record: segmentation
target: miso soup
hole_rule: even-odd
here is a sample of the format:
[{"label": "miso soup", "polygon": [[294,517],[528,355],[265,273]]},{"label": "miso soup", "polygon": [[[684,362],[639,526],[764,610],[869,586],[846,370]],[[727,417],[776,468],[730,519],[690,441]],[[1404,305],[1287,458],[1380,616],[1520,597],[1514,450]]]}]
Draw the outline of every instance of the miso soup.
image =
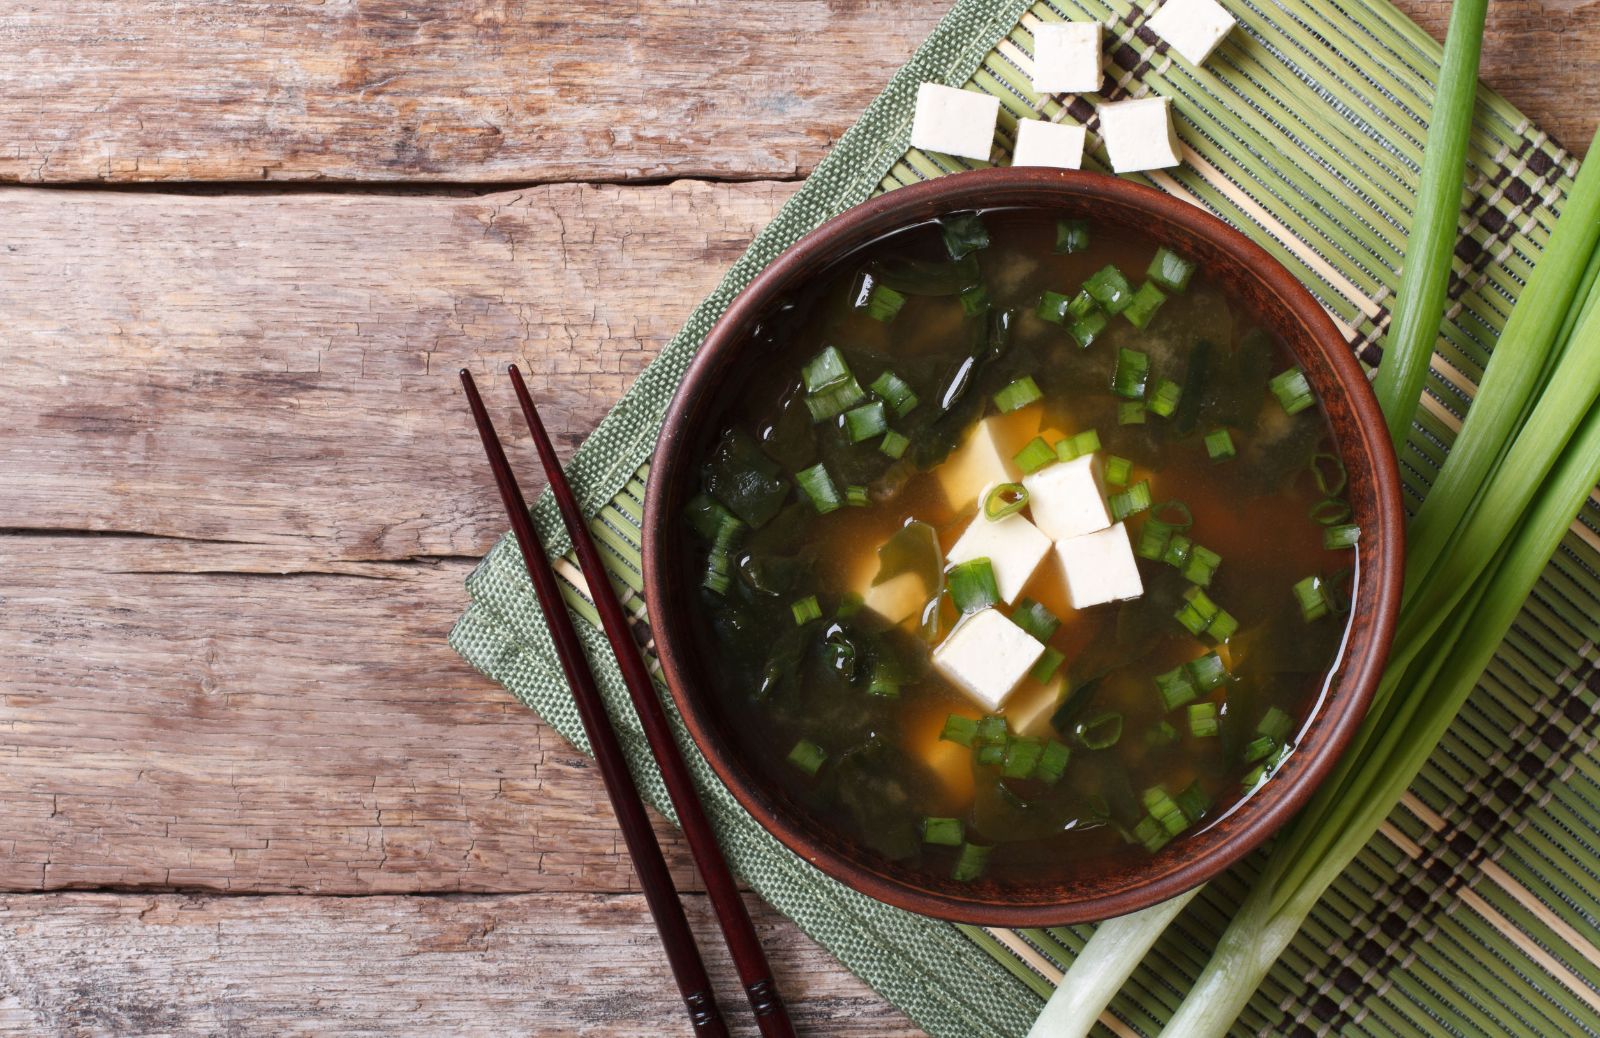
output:
[{"label": "miso soup", "polygon": [[1267,782],[1289,754],[1338,655],[1352,591],[1355,528],[1328,422],[1290,352],[1189,258],[1123,231],[1028,209],[959,213],[886,236],[843,260],[761,321],[754,369],[725,388],[724,419],[681,527],[700,588],[695,633],[742,760],[805,810],[906,869],[959,881],[1063,880],[1154,853],[1205,828]]}]

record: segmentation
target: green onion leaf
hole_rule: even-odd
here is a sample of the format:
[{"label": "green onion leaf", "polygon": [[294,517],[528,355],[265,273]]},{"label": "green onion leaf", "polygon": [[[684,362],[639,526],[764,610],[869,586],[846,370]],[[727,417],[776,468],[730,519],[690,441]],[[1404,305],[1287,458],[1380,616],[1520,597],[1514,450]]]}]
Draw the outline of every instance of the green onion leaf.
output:
[{"label": "green onion leaf", "polygon": [[1313,455],[1309,468],[1320,493],[1325,497],[1333,497],[1341,493],[1348,484],[1348,474],[1341,457],[1330,453],[1320,452]]},{"label": "green onion leaf", "polygon": [[1183,576],[1192,583],[1204,587],[1209,586],[1222,560],[1220,555],[1198,544],[1191,546],[1188,561],[1182,565]]},{"label": "green onion leaf", "polygon": [[1181,665],[1171,670],[1155,676],[1155,682],[1165,710],[1169,711],[1192,701],[1198,696],[1198,691],[1186,666]]},{"label": "green onion leaf", "polygon": [[1011,413],[1041,399],[1042,393],[1032,376],[1023,376],[1007,385],[994,395],[994,403],[1001,413]]},{"label": "green onion leaf", "polygon": [[1128,280],[1115,265],[1107,265],[1088,278],[1083,285],[1084,289],[1089,292],[1108,314],[1115,315],[1124,311],[1132,303],[1133,291]]},{"label": "green onion leaf", "polygon": [[891,370],[885,370],[870,386],[873,392],[887,403],[897,417],[903,417],[916,407],[918,399],[910,386]]},{"label": "green onion leaf", "polygon": [[1002,766],[1002,776],[1007,778],[1024,779],[1032,777],[1042,755],[1044,747],[1041,740],[1023,737],[1014,737],[1008,742]]},{"label": "green onion leaf", "polygon": [[902,309],[906,301],[906,296],[892,288],[879,282],[869,273],[864,272],[859,278],[852,307],[874,320],[885,323],[892,321]]},{"label": "green onion leaf", "polygon": [[1069,254],[1083,251],[1088,248],[1090,239],[1088,221],[1080,219],[1058,219],[1055,252],[1059,254]]},{"label": "green onion leaf", "polygon": [[1158,785],[1145,790],[1142,796],[1143,803],[1150,816],[1158,822],[1169,836],[1176,836],[1188,827],[1189,821],[1177,803],[1166,791],[1164,787]]},{"label": "green onion leaf", "polygon": [[844,379],[817,392],[808,394],[805,398],[805,403],[815,423],[834,418],[867,400],[867,396],[853,376],[847,375]]},{"label": "green onion leaf", "polygon": [[1169,417],[1176,411],[1183,388],[1175,381],[1164,379],[1156,384],[1147,401],[1147,406],[1150,411],[1160,417]]},{"label": "green onion leaf", "polygon": [[[1104,460],[1104,477],[1107,483],[1120,486],[1128,483],[1132,472],[1132,462],[1128,459],[1114,455],[1108,455]],[[1098,435],[1095,440],[1098,444]]]},{"label": "green onion leaf", "polygon": [[1171,840],[1172,835],[1160,821],[1152,815],[1145,815],[1132,831],[1132,838],[1151,853],[1157,852]]},{"label": "green onion leaf", "polygon": [[1004,758],[1005,747],[1003,743],[983,743],[978,748],[974,757],[979,765],[1000,765]]},{"label": "green onion leaf", "polygon": [[1147,519],[1142,527],[1139,539],[1135,546],[1135,554],[1140,557],[1154,561],[1162,560],[1174,535],[1172,526],[1152,517]]},{"label": "green onion leaf", "polygon": [[850,485],[845,488],[845,496],[847,504],[854,507],[868,507],[871,502],[868,488],[863,485]]},{"label": "green onion leaf", "polygon": [[1185,291],[1195,271],[1197,264],[1178,255],[1166,247],[1159,247],[1147,271],[1147,277],[1161,287],[1174,292],[1181,292]]},{"label": "green onion leaf", "polygon": [[1236,457],[1236,449],[1229,431],[1225,428],[1218,428],[1205,434],[1203,440],[1209,457],[1214,461],[1223,461]]},{"label": "green onion leaf", "polygon": [[1181,811],[1191,823],[1198,822],[1210,809],[1213,801],[1205,794],[1197,779],[1174,798]]},{"label": "green onion leaf", "polygon": [[823,463],[820,462],[796,474],[796,483],[811,502],[819,514],[827,514],[841,507],[843,503],[842,499]]},{"label": "green onion leaf", "polygon": [[1125,399],[1136,400],[1144,400],[1149,376],[1150,361],[1148,355],[1132,349],[1119,348],[1117,361],[1112,381],[1112,391]]},{"label": "green onion leaf", "polygon": [[1323,545],[1326,550],[1338,550],[1354,547],[1359,541],[1361,530],[1358,524],[1339,524],[1325,528],[1323,534]]},{"label": "green onion leaf", "polygon": [[895,459],[901,458],[910,445],[910,439],[895,430],[891,429],[886,431],[879,445],[880,452],[889,457]]},{"label": "green onion leaf", "polygon": [[1293,587],[1294,596],[1306,621],[1310,622],[1327,615],[1332,610],[1332,602],[1327,589],[1320,576],[1312,575],[1295,583]]},{"label": "green onion leaf", "polygon": [[1066,312],[1068,317],[1075,319],[1081,319],[1099,312],[1099,306],[1093,296],[1089,294],[1087,290],[1080,289],[1068,305]]},{"label": "green onion leaf", "polygon": [[1087,348],[1105,331],[1109,323],[1108,315],[1099,310],[1095,310],[1074,318],[1068,326],[1069,333],[1081,348]]},{"label": "green onion leaf", "polygon": [[1035,771],[1035,778],[1047,784],[1055,784],[1063,775],[1070,760],[1071,752],[1068,746],[1058,740],[1052,739],[1046,743]]},{"label": "green onion leaf", "polygon": [[841,352],[835,346],[827,346],[802,368],[802,377],[807,393],[815,394],[850,377],[851,372]]},{"label": "green onion leaf", "polygon": [[989,247],[990,237],[978,213],[968,212],[945,217],[938,220],[943,240],[951,260],[961,260],[973,252]]},{"label": "green onion leaf", "polygon": [[1050,323],[1061,324],[1067,319],[1070,300],[1066,295],[1048,290],[1043,292],[1035,312],[1040,319]]},{"label": "green onion leaf", "polygon": [[1000,598],[991,562],[988,557],[978,557],[952,566],[947,573],[947,583],[952,600],[961,614],[970,614],[995,605]]},{"label": "green onion leaf", "polygon": [[994,715],[988,715],[978,722],[977,733],[978,742],[991,743],[1004,743],[1008,736],[1008,724],[1004,716]]},{"label": "green onion leaf", "polygon": [[1039,684],[1044,684],[1049,682],[1066,658],[1062,652],[1048,645],[1030,671],[1030,677]]},{"label": "green onion leaf", "polygon": [[1146,281],[1134,294],[1122,315],[1138,328],[1145,328],[1156,312],[1166,300],[1166,294],[1152,282]]},{"label": "green onion leaf", "polygon": [[941,730],[940,739],[968,747],[972,746],[978,732],[979,722],[975,719],[955,714],[950,714]]},{"label": "green onion leaf", "polygon": [[1208,692],[1232,680],[1231,676],[1219,657],[1214,651],[1191,661],[1186,666],[1192,679],[1201,692]]},{"label": "green onion leaf", "polygon": [[1146,410],[1142,403],[1136,401],[1119,403],[1118,408],[1118,425],[1127,425],[1144,424],[1146,419]]},{"label": "green onion leaf", "polygon": [[1220,728],[1216,704],[1208,701],[1190,704],[1188,708],[1188,721],[1191,735],[1202,738],[1218,736]]},{"label": "green onion leaf", "polygon": [[1348,503],[1338,498],[1328,498],[1319,502],[1311,508],[1308,514],[1313,521],[1323,526],[1331,526],[1343,523],[1351,517],[1352,512]]},{"label": "green onion leaf", "polygon": [[1057,459],[1064,462],[1101,450],[1101,443],[1097,430],[1088,429],[1058,441],[1055,447]]},{"label": "green onion leaf", "polygon": [[822,610],[816,596],[812,595],[791,603],[791,609],[795,623],[802,626],[813,620],[820,619],[822,615]]},{"label": "green onion leaf", "polygon": [[1162,556],[1162,561],[1175,568],[1181,569],[1186,566],[1193,552],[1194,545],[1191,539],[1182,534],[1173,533],[1167,543],[1166,549]]},{"label": "green onion leaf", "polygon": [[1276,752],[1278,748],[1277,742],[1268,736],[1262,735],[1256,737],[1246,744],[1242,756],[1243,762],[1249,764],[1257,763],[1271,758]]},{"label": "green onion leaf", "polygon": [[864,605],[864,600],[861,594],[852,591],[841,594],[839,606],[836,611],[836,615],[841,618],[848,618],[857,614]]},{"label": "green onion leaf", "polygon": [[878,436],[887,430],[889,423],[883,402],[874,401],[854,408],[844,413],[844,426],[851,443],[859,443]]},{"label": "green onion leaf", "polygon": [[963,844],[952,872],[952,879],[961,882],[967,882],[979,878],[985,870],[993,847],[969,843]]},{"label": "green onion leaf", "polygon": [[987,520],[996,521],[1017,513],[1028,504],[1029,496],[1027,489],[1020,483],[1007,482],[998,484],[989,489],[982,501],[982,512]]},{"label": "green onion leaf", "polygon": [[1176,728],[1166,721],[1162,721],[1145,732],[1145,744],[1152,747],[1159,747],[1171,745],[1179,740],[1180,734]]},{"label": "green onion leaf", "polygon": [[1080,742],[1089,749],[1094,750],[1108,749],[1120,740],[1123,728],[1123,715],[1115,711],[1102,711],[1084,720],[1076,726],[1075,733]]},{"label": "green onion leaf", "polygon": [[1217,613],[1212,619],[1205,632],[1208,637],[1218,644],[1225,643],[1237,633],[1239,624],[1236,618],[1222,608]]},{"label": "green onion leaf", "polygon": [[1114,522],[1119,522],[1129,516],[1149,509],[1152,503],[1152,496],[1147,479],[1111,495],[1108,504]]},{"label": "green onion leaf", "polygon": [[1041,643],[1047,642],[1060,627],[1061,621],[1047,608],[1032,598],[1024,598],[1012,613],[1010,619],[1027,633]]},{"label": "green onion leaf", "polygon": [[729,510],[709,495],[703,493],[695,496],[684,510],[690,525],[700,537],[708,541],[713,539],[725,520],[735,518]]},{"label": "green onion leaf", "polygon": [[810,776],[815,776],[828,756],[825,750],[809,740],[801,739],[795,745],[788,756],[788,761]]},{"label": "green onion leaf", "polygon": [[1024,474],[1030,474],[1058,460],[1056,450],[1041,437],[1035,437],[1020,450],[1013,458],[1013,462]]},{"label": "green onion leaf", "polygon": [[1184,594],[1184,603],[1174,615],[1181,625],[1193,635],[1198,636],[1206,632],[1221,610],[1199,586],[1191,586]]},{"label": "green onion leaf", "polygon": [[1308,381],[1303,371],[1298,367],[1292,367],[1269,380],[1269,387],[1287,414],[1292,415],[1299,413],[1314,403],[1314,398]]},{"label": "green onion leaf", "polygon": [[945,817],[924,817],[921,824],[922,839],[924,843],[945,846],[960,846],[964,838],[964,828],[960,819]]},{"label": "green onion leaf", "polygon": [[1269,709],[1258,724],[1256,730],[1260,734],[1280,743],[1286,742],[1294,727],[1293,719],[1281,708],[1274,706]]}]

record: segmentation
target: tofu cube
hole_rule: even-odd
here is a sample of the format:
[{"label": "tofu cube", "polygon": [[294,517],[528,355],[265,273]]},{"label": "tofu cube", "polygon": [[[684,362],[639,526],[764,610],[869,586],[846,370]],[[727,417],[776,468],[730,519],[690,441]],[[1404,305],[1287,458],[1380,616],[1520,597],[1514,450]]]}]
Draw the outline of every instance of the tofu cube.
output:
[{"label": "tofu cube", "polygon": [[1075,610],[1111,602],[1138,597],[1143,594],[1143,586],[1125,524],[1120,522],[1103,530],[1058,542],[1056,548],[1064,570],[1069,597]]},{"label": "tofu cube", "polygon": [[1013,603],[1051,548],[1051,540],[1019,513],[994,521],[987,519],[980,510],[948,553],[947,561],[954,564],[980,557],[989,557],[1002,601]]},{"label": "tofu cube", "polygon": [[890,623],[897,624],[918,613],[927,602],[929,596],[921,576],[913,572],[905,572],[881,583],[869,586],[863,594],[864,605],[880,615]]},{"label": "tofu cube", "polygon": [[1061,541],[1105,529],[1112,523],[1097,475],[1097,455],[1090,454],[1065,462],[1054,463],[1024,478],[1022,482],[1029,495],[1029,511],[1034,525],[1052,540]]},{"label": "tofu cube", "polygon": [[1166,0],[1147,23],[1148,27],[1191,63],[1197,66],[1205,61],[1233,28],[1235,21],[1231,14],[1215,0]]},{"label": "tofu cube", "polygon": [[1098,21],[1042,23],[1034,30],[1034,55],[1032,81],[1037,93],[1094,92],[1100,89],[1103,76],[1102,53],[1102,27]]},{"label": "tofu cube", "polygon": [[998,417],[993,416],[978,423],[966,439],[935,471],[947,500],[956,511],[963,511],[976,503],[984,489],[993,483],[1014,481],[1019,472],[1002,451]]},{"label": "tofu cube", "polygon": [[1012,166],[1043,166],[1070,169],[1080,169],[1087,131],[1082,127],[1028,119],[1019,121]]},{"label": "tofu cube", "polygon": [[999,107],[999,97],[931,83],[923,83],[919,86],[912,130],[912,147],[978,160],[988,160],[992,148]]},{"label": "tofu cube", "polygon": [[1172,123],[1169,100],[1164,98],[1144,98],[1100,105],[1097,110],[1110,161],[1115,172],[1122,173],[1171,167],[1181,163],[1181,147]]},{"label": "tofu cube", "polygon": [[1030,680],[1019,692],[1014,694],[1007,706],[1005,714],[1010,730],[1022,736],[1049,736],[1055,734],[1049,722],[1066,695],[1066,680],[1059,674],[1044,686]]},{"label": "tofu cube", "polygon": [[964,618],[932,653],[933,664],[940,673],[988,711],[996,711],[1026,675],[1044,652],[1044,646],[995,609],[987,609]]}]

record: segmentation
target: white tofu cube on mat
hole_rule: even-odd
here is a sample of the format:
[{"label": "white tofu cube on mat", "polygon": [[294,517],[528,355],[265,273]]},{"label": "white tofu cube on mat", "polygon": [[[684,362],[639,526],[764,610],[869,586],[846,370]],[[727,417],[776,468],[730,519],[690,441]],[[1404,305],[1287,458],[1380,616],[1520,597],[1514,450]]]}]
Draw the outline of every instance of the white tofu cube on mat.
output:
[{"label": "white tofu cube on mat", "polygon": [[979,160],[988,160],[992,149],[1000,101],[997,96],[930,83],[919,85],[912,130],[912,146],[919,149]]},{"label": "white tofu cube on mat", "polygon": [[932,653],[933,664],[942,675],[990,712],[997,710],[1042,655],[1046,647],[996,610],[987,608],[962,620]]},{"label": "white tofu cube on mat", "polygon": [[1139,597],[1143,592],[1143,586],[1125,524],[1119,522],[1103,530],[1058,542],[1056,548],[1063,566],[1069,598],[1075,610],[1115,601]]},{"label": "white tofu cube on mat", "polygon": [[1102,25],[1097,21],[1042,23],[1034,29],[1034,58],[1031,81],[1037,93],[1095,92],[1100,89],[1103,76],[1102,51]]},{"label": "white tofu cube on mat", "polygon": [[1105,529],[1112,523],[1097,475],[1097,455],[1090,454],[1065,462],[1057,462],[1025,477],[1022,482],[1029,495],[1028,509],[1035,526],[1052,540],[1059,541]]},{"label": "white tofu cube on mat", "polygon": [[1215,0],[1167,0],[1147,21],[1148,27],[1191,63],[1197,66],[1204,62],[1234,27],[1235,21],[1231,14]]},{"label": "white tofu cube on mat", "polygon": [[1087,134],[1083,127],[1029,119],[1019,120],[1012,166],[1041,166],[1074,169],[1080,169]]},{"label": "white tofu cube on mat", "polygon": [[934,470],[948,503],[957,511],[963,511],[977,502],[983,490],[991,484],[1015,480],[1018,471],[1000,449],[995,417],[978,422],[965,441]]},{"label": "white tofu cube on mat", "polygon": [[1124,173],[1171,167],[1181,163],[1181,148],[1172,122],[1169,99],[1161,98],[1143,98],[1099,105],[1097,110],[1110,161],[1115,172]]},{"label": "white tofu cube on mat", "polygon": [[947,561],[954,564],[985,556],[990,560],[1002,601],[1013,603],[1050,549],[1052,542],[1021,514],[1013,514],[996,521],[987,519],[980,508],[978,515],[974,517],[948,554]]},{"label": "white tofu cube on mat", "polygon": [[918,613],[928,600],[929,596],[921,576],[913,572],[906,572],[867,588],[863,595],[864,605],[880,615],[890,623],[897,624]]}]

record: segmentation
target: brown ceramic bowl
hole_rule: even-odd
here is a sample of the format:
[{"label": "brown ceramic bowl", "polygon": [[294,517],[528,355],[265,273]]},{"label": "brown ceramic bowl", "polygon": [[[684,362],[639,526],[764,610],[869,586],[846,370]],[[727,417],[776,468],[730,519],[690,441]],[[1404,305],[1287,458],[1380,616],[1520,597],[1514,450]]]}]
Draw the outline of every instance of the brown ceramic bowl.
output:
[{"label": "brown ceramic bowl", "polygon": [[[1402,582],[1403,511],[1396,461],[1375,398],[1345,341],[1321,306],[1287,270],[1241,234],[1197,208],[1147,187],[1096,173],[1004,168],[962,173],[893,191],[849,210],[808,235],[775,260],[740,294],[708,335],[671,405],[649,478],[644,533],[646,595],[659,655],[673,697],[698,747],[741,804],[785,845],[839,882],[897,907],[950,920],[989,925],[1030,926],[1069,924],[1112,917],[1155,904],[1208,880],[1260,844],[1302,806],[1344,749],[1363,715],[1388,655]],[[749,330],[768,307],[837,259],[886,233],[954,211],[1026,206],[1093,218],[1099,228],[1125,226],[1198,260],[1236,298],[1248,301],[1262,321],[1282,336],[1299,360],[1329,416],[1349,477],[1350,500],[1361,528],[1355,601],[1342,654],[1298,746],[1274,779],[1210,827],[1176,842],[1140,864],[1068,882],[958,884],[922,876],[883,861],[787,800],[783,793],[762,782],[733,749],[718,704],[705,690],[707,661],[693,650],[695,579],[681,552],[677,524],[697,485],[697,468],[720,424],[716,387],[748,363]]]}]

